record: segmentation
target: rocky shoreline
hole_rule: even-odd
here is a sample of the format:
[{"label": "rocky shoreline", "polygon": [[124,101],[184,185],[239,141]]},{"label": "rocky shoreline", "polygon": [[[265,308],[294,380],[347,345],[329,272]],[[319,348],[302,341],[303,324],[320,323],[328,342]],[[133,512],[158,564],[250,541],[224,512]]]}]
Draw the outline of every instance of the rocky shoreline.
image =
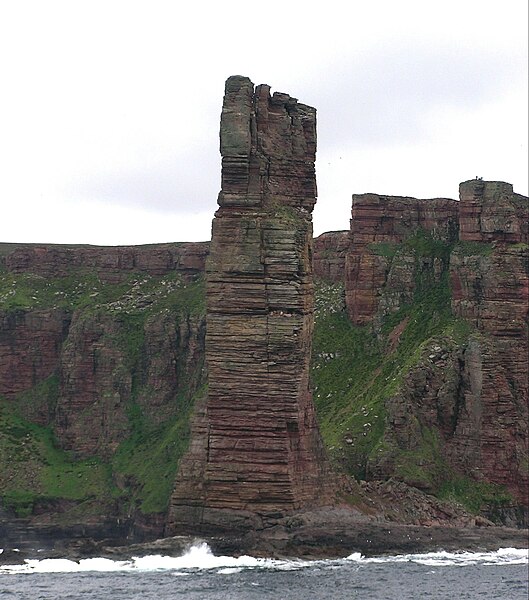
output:
[{"label": "rocky shoreline", "polygon": [[[370,518],[348,508],[330,507],[313,511],[306,511],[282,518],[260,529],[204,536],[180,535],[136,543],[124,543],[122,537],[102,538],[103,531],[86,527],[84,531],[78,528],[58,530],[56,539],[49,538],[40,545],[22,538],[13,538],[0,555],[0,564],[21,564],[28,559],[65,558],[76,561],[87,558],[98,557],[121,560],[150,555],[181,556],[194,545],[206,542],[214,554],[233,556],[247,555],[270,558],[295,558],[309,560],[343,558],[356,552],[366,556],[406,554],[439,551],[492,551],[501,548],[529,548],[529,530],[494,526],[479,518],[473,526],[437,525],[426,526],[405,524]],[[31,534],[36,541],[39,528],[32,527]],[[39,531],[46,534],[44,526]],[[21,527],[19,534],[24,535]]]}]

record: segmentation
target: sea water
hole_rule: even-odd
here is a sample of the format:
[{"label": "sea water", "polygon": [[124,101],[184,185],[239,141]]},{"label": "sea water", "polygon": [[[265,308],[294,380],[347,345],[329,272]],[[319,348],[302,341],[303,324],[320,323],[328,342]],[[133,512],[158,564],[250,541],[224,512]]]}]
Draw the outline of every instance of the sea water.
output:
[{"label": "sea water", "polygon": [[529,597],[528,582],[528,550],[506,548],[493,552],[473,553],[469,552],[453,553],[443,552],[374,557],[367,558],[355,553],[344,559],[315,561],[262,559],[246,556],[238,557],[214,556],[206,544],[197,544],[180,557],[150,556],[115,561],[104,558],[90,558],[77,562],[65,559],[26,560],[24,564],[0,566],[0,600],[74,600],[78,599],[111,600],[168,600],[172,599],[207,600],[247,600],[276,599],[284,600],[341,599],[383,600],[434,599],[438,600],[471,599],[525,600]]}]

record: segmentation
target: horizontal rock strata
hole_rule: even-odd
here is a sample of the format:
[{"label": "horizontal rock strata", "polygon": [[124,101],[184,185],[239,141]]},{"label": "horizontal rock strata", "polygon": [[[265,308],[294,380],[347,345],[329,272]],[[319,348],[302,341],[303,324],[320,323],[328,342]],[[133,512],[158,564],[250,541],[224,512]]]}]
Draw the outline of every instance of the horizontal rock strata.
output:
[{"label": "horizontal rock strata", "polygon": [[93,273],[99,276],[103,281],[116,282],[121,280],[129,273],[145,273],[151,275],[163,275],[175,271],[185,275],[195,275],[204,271],[209,242],[190,242],[188,243],[158,244],[139,246],[87,246],[28,244],[0,244],[0,266],[13,273],[28,272],[45,277],[62,277],[70,275],[76,270]]},{"label": "horizontal rock strata", "polygon": [[316,199],[314,164],[316,147],[315,110],[282,93],[271,96],[268,85],[254,86],[247,78],[233,77],[227,80],[221,123],[222,188],[212,230],[212,241],[207,266],[207,322],[206,353],[209,375],[208,403],[195,420],[190,449],[181,464],[170,512],[170,531],[241,525],[241,514],[264,516],[281,513],[324,502],[332,495],[332,483],[324,481],[325,465],[309,387],[309,368],[313,319],[312,250],[311,212]]},{"label": "horizontal rock strata", "polygon": [[387,281],[390,274],[390,257],[396,246],[420,231],[429,233],[434,239],[447,242],[456,240],[458,225],[458,203],[454,200],[442,198],[438,199],[422,200],[413,198],[372,194],[353,195],[349,250],[346,256],[345,268],[346,301],[349,317],[354,324],[361,325],[371,322],[379,309],[384,289],[391,290],[392,295],[396,297],[392,311],[398,309],[402,303],[409,301],[413,294],[415,266],[410,258],[403,257],[403,262],[398,273],[393,273],[393,281]]},{"label": "horizontal rock strata", "polygon": [[[395,447],[406,453],[417,451],[423,431],[434,431],[439,440],[438,454],[459,475],[504,486],[516,503],[527,508],[528,476],[527,466],[528,416],[528,314],[529,305],[528,199],[514,192],[508,183],[472,180],[460,184],[460,202],[445,199],[425,200],[367,194],[353,196],[350,245],[346,260],[346,298],[348,314],[355,325],[372,325],[378,333],[383,319],[414,302],[418,281],[427,281],[451,294],[451,312],[471,326],[467,339],[459,344],[446,335],[422,349],[417,364],[410,368],[399,391],[386,401],[386,449],[370,466],[370,475],[375,478],[393,477],[398,469]],[[389,351],[393,352],[408,322],[404,320],[393,329]],[[408,478],[406,482],[420,486],[426,483]],[[433,463],[427,467],[435,474]]]},{"label": "horizontal rock strata", "polygon": [[529,505],[528,432],[529,325],[529,199],[513,192],[512,185],[502,182],[472,180],[460,184],[461,223],[460,236],[461,243],[451,255],[450,271],[452,292],[452,311],[472,323],[483,336],[475,341],[466,353],[468,358],[467,376],[469,383],[465,392],[459,442],[451,448],[455,461],[468,454],[469,446],[479,448],[472,461],[472,468],[478,476],[504,485],[525,507]]},{"label": "horizontal rock strata", "polygon": [[[209,242],[185,242],[170,244],[155,244],[140,246],[88,246],[41,244],[0,244],[0,266],[12,273],[30,273],[47,277],[56,277],[67,276],[77,269],[95,273],[104,281],[119,281],[130,272],[154,275],[164,275],[175,270],[183,275],[195,275],[205,272],[205,264],[209,249]],[[349,231],[326,232],[313,240],[313,267],[315,276],[332,281],[343,281],[344,275],[345,255],[349,245]]]},{"label": "horizontal rock strata", "polygon": [[495,181],[485,181],[477,179],[460,183],[460,241],[507,243],[511,244],[526,243],[529,236],[528,205],[528,198],[514,192],[512,184]]},{"label": "horizontal rock strata", "polygon": [[325,281],[334,283],[343,282],[345,273],[345,261],[349,248],[349,239],[350,235],[348,231],[334,231],[322,234],[314,239],[313,264],[314,276]]}]

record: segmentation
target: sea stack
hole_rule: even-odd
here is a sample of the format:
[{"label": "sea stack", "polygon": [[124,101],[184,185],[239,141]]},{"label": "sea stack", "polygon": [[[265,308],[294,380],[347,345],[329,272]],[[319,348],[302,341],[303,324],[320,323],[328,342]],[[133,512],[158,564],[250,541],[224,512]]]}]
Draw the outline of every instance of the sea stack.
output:
[{"label": "sea stack", "polygon": [[211,249],[206,268],[207,321],[206,352],[209,385],[205,407],[198,407],[193,423],[189,450],[181,461],[169,513],[168,533],[232,531],[258,526],[265,520],[330,502],[333,494],[314,411],[309,381],[313,321],[312,212],[316,199],[315,159],[316,147],[316,110],[281,92],[271,95],[268,84],[255,87],[247,77],[232,76],[226,82],[220,129],[220,149],[222,157],[222,185],[212,229]]}]

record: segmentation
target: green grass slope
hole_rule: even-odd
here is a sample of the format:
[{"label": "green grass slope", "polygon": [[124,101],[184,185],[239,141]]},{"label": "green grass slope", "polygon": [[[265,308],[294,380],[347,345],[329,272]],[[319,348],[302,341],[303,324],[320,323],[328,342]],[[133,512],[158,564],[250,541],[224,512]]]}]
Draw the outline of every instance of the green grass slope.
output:
[{"label": "green grass slope", "polygon": [[[451,311],[451,292],[449,282],[449,258],[452,246],[419,233],[402,244],[377,244],[370,249],[388,260],[388,267],[405,254],[413,257],[415,277],[413,299],[393,313],[374,320],[372,327],[353,327],[345,311],[343,285],[316,282],[316,314],[313,346],[312,377],[315,404],[325,445],[333,465],[357,479],[369,479],[385,456],[390,456],[394,466],[389,475],[429,491],[444,499],[459,502],[476,514],[481,508],[508,504],[510,497],[498,486],[473,480],[450,469],[443,457],[440,431],[423,425],[413,414],[408,417],[414,440],[413,449],[406,449],[390,442],[388,419],[388,403],[400,394],[405,394],[410,374],[423,368],[431,348],[441,342],[445,348],[463,348],[476,332],[470,324],[454,316]],[[442,376],[447,380],[453,375],[448,365]],[[398,326],[400,334],[397,344],[391,335]],[[431,267],[434,260],[437,265],[437,274]],[[488,252],[488,248],[480,248],[480,252]]]},{"label": "green grass slope", "polygon": [[[121,283],[102,282],[94,274],[78,272],[66,277],[48,279],[30,274],[14,274],[3,272],[0,276],[0,311],[5,315],[14,312],[29,312],[42,309],[59,308],[87,319],[103,314],[119,322],[119,335],[112,341],[121,348],[126,359],[124,366],[132,372],[133,387],[127,410],[130,434],[107,460],[97,457],[80,460],[60,448],[53,430],[53,419],[60,386],[58,372],[14,399],[0,398],[0,497],[4,508],[21,517],[30,515],[41,507],[53,511],[55,507],[61,514],[60,519],[77,521],[100,515],[129,515],[137,511],[146,514],[163,513],[167,508],[179,460],[185,450],[189,434],[189,417],[195,398],[205,393],[202,360],[194,365],[190,373],[180,379],[175,404],[179,409],[162,422],[153,422],[148,413],[137,404],[136,397],[140,387],[144,338],[143,333],[146,320],[160,318],[169,311],[177,321],[184,319],[201,319],[205,311],[204,280],[185,281],[176,273],[160,277],[150,277],[143,274],[127,276]],[[49,414],[49,427],[33,423],[31,417],[37,414]]]}]

